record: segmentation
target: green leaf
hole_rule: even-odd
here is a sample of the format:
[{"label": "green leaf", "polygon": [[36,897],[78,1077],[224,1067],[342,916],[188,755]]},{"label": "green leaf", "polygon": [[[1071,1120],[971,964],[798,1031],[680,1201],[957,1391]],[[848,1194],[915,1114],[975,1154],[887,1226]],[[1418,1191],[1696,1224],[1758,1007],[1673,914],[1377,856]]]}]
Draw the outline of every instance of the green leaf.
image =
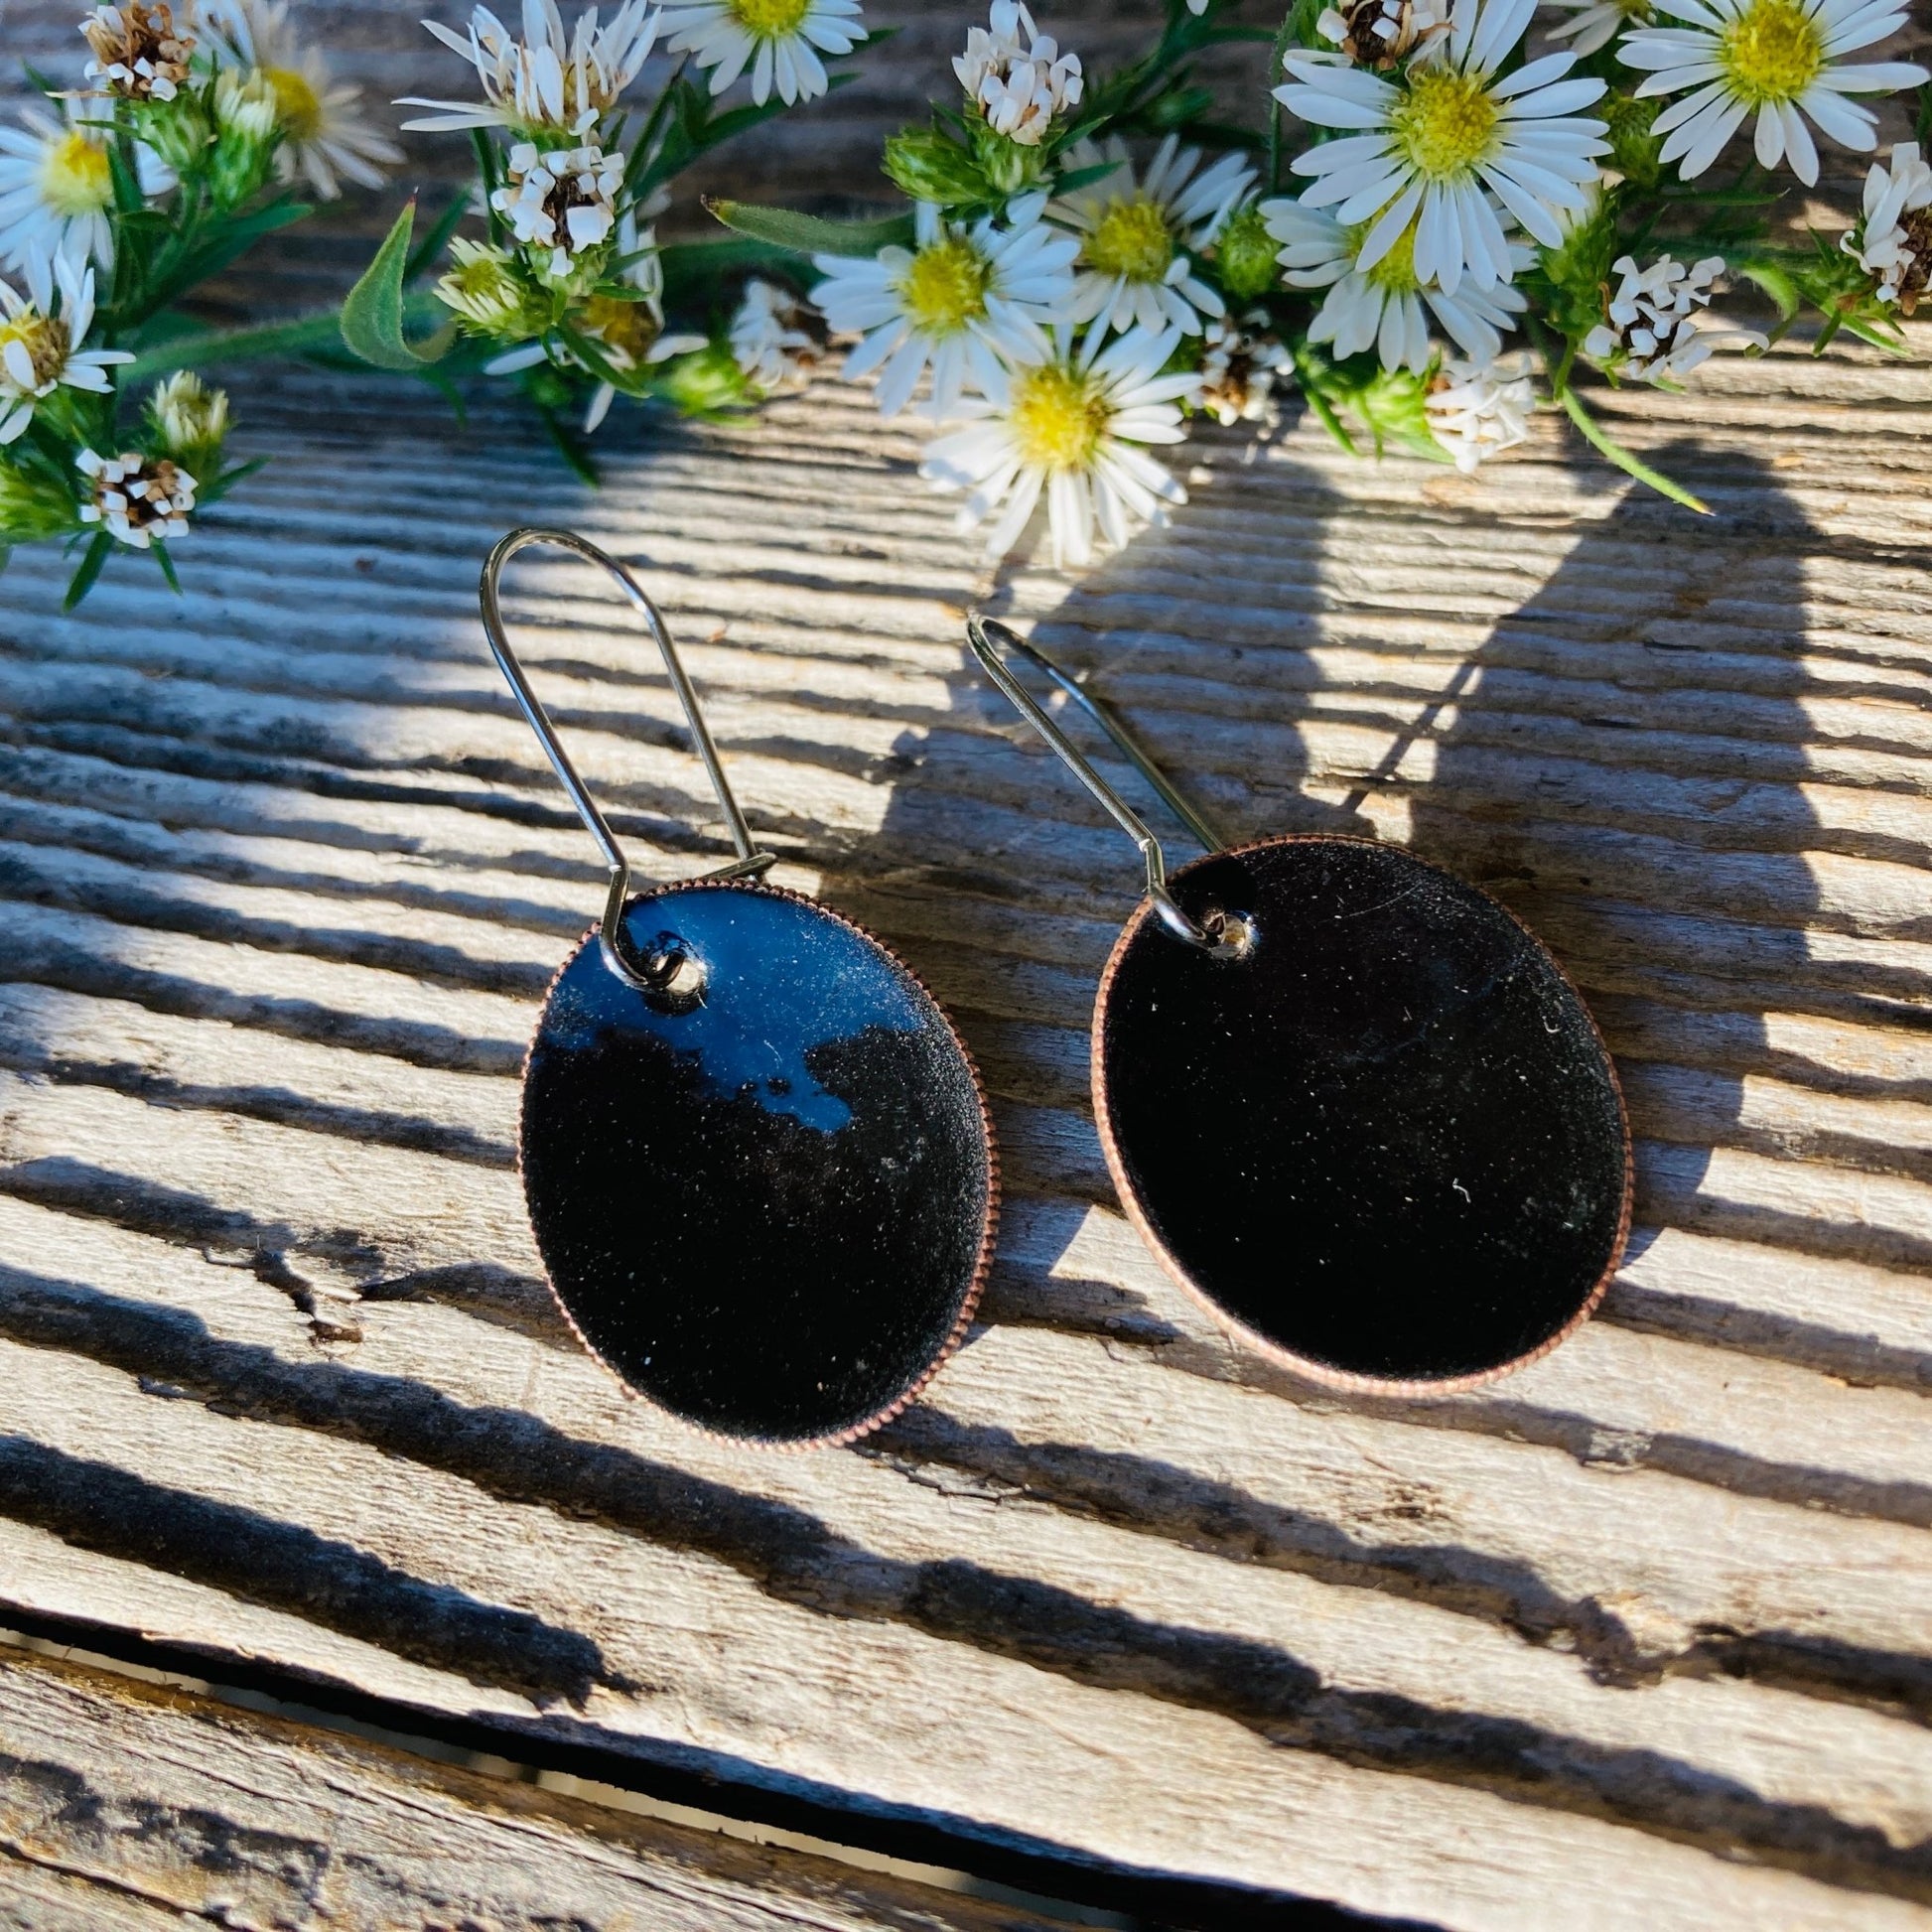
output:
[{"label": "green leaf", "polygon": [[368,364],[385,369],[412,372],[441,359],[456,340],[456,326],[453,319],[418,346],[409,343],[404,334],[403,288],[415,207],[413,198],[397,218],[370,265],[345,298],[341,317],[341,337],[349,349]]},{"label": "green leaf", "polygon": [[1067,195],[1098,182],[1115,173],[1124,164],[1117,160],[1066,171],[1059,176],[1054,186],[1056,194]]},{"label": "green leaf", "polygon": [[177,597],[184,595],[175,568],[164,542],[155,541],[150,545],[151,553],[159,567],[166,582]]},{"label": "green leaf", "polygon": [[707,311],[719,305],[725,282],[747,271],[764,269],[795,273],[796,261],[791,251],[739,234],[720,234],[706,239],[665,244],[660,253],[664,279],[663,300],[668,310],[694,309]]},{"label": "green leaf", "polygon": [[247,478],[265,467],[269,460],[265,457],[258,457],[240,464],[228,466],[209,483],[198,490],[198,507],[205,507],[219,500]]},{"label": "green leaf", "polygon": [[1691,492],[1647,465],[1608,436],[1595,421],[1573,389],[1566,384],[1558,392],[1559,400],[1572,421],[1594,448],[1607,459],[1636,480],[1684,506],[1704,515],[1711,514],[1709,506]]},{"label": "green leaf", "polygon": [[872,220],[838,220],[722,199],[704,198],[704,207],[723,224],[751,238],[802,255],[873,256],[886,246],[912,246],[914,241],[914,216],[910,210]]},{"label": "green leaf", "polygon": [[1214,98],[1212,90],[1203,86],[1180,88],[1157,97],[1146,112],[1146,118],[1153,127],[1163,132],[1177,129],[1198,118],[1212,106]]},{"label": "green leaf", "polygon": [[107,530],[96,531],[71,579],[64,601],[64,611],[72,611],[84,599],[99,577],[114,545],[114,539]]},{"label": "green leaf", "polygon": [[636,393],[642,388],[642,380],[636,371],[620,370],[606,355],[603,345],[594,338],[564,321],[556,326],[555,337],[584,367],[599,380],[623,393]]},{"label": "green leaf", "polygon": [[1735,265],[1736,270],[1765,293],[1777,307],[1782,320],[1788,323],[1799,313],[1801,298],[1795,278],[1780,264],[1766,260],[1740,262]]},{"label": "green leaf", "polygon": [[471,210],[471,199],[467,191],[458,191],[428,233],[410,252],[403,274],[404,285],[413,284],[434,267],[463,219]]}]

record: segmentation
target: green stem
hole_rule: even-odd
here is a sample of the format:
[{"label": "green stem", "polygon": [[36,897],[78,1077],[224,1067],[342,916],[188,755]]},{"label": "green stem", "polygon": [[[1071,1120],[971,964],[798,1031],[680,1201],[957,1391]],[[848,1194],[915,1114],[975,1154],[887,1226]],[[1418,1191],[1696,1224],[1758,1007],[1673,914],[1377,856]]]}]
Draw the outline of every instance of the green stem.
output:
[{"label": "green stem", "polygon": [[[341,310],[332,310],[280,323],[181,336],[144,351],[120,372],[124,384],[186,368],[276,356],[300,356],[313,350],[343,348]],[[418,328],[448,320],[449,311],[431,291],[419,291],[404,298],[402,311],[405,327]]]},{"label": "green stem", "polygon": [[1283,106],[1274,96],[1274,88],[1283,82],[1286,53],[1293,42],[1294,9],[1292,5],[1273,43],[1269,63],[1269,118],[1267,142],[1268,176],[1271,192],[1279,194],[1282,188]]},{"label": "green stem", "polygon": [[1608,436],[1590,415],[1573,389],[1566,385],[1556,390],[1557,398],[1572,421],[1589,443],[1608,460],[1636,480],[1691,510],[1704,515],[1713,514],[1707,504],[1660,473],[1652,469]]},{"label": "green stem", "polygon": [[332,311],[283,323],[184,336],[142,352],[120,372],[123,382],[134,382],[184,369],[268,356],[298,355],[312,349],[338,346],[342,344],[340,311]]}]

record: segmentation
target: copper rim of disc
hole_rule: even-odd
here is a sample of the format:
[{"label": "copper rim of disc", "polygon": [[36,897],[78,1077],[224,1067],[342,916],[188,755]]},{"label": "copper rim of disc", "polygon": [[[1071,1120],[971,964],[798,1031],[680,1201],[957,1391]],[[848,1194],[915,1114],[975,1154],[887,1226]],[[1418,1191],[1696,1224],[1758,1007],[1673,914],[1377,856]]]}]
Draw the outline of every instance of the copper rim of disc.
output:
[{"label": "copper rim of disc", "polygon": [[[997,1144],[983,1079],[973,1056],[950,1015],[915,971],[865,926],[804,894],[757,880],[722,880],[697,877],[631,895],[625,905],[699,890],[731,891],[789,900],[812,909],[869,942],[923,994],[941,1021],[967,1072],[978,1111],[988,1174],[987,1201],[973,1275],[952,1330],[921,1372],[899,1395],[867,1418],[836,1432],[805,1438],[776,1438],[722,1432],[678,1413],[628,1381],[588,1339],[557,1288],[539,1249],[545,1285],[558,1311],[588,1355],[617,1382],[626,1397],[642,1401],[681,1426],[716,1442],[786,1453],[845,1446],[878,1430],[908,1407],[958,1349],[970,1325],[992,1266],[1001,1210],[1001,1176]],[[586,949],[599,940],[600,924],[593,924],[551,977],[524,1054],[519,1080],[525,1091],[530,1058],[547,1017],[557,985]],[[520,1095],[517,1128],[517,1173],[528,1196],[523,1165],[524,1111]]]},{"label": "copper rim of disc", "polygon": [[1354,845],[1401,852],[1405,858],[1474,892],[1526,935],[1576,1001],[1602,1055],[1616,1103],[1623,1157],[1623,1175],[1618,1223],[1606,1265],[1585,1301],[1561,1328],[1531,1350],[1491,1367],[1455,1377],[1416,1379],[1379,1377],[1342,1370],[1286,1348],[1231,1314],[1192,1278],[1155,1230],[1127,1174],[1109,1107],[1104,1068],[1104,1032],[1116,974],[1129,948],[1153,913],[1153,902],[1144,897],[1118,936],[1103,972],[1094,1005],[1090,1035],[1091,1096],[1099,1137],[1118,1197],[1141,1237],[1176,1285],[1231,1337],[1297,1377],[1336,1390],[1368,1395],[1415,1396],[1458,1394],[1494,1381],[1543,1357],[1569,1338],[1595,1311],[1620,1264],[1628,1237],[1632,1211],[1634,1167],[1627,1109],[1614,1064],[1590,1011],[1574,982],[1542,939],[1500,901],[1443,867],[1387,842],[1330,834],[1286,834],[1248,841],[1193,860],[1169,877],[1173,887],[1210,863],[1281,846],[1308,844]]}]

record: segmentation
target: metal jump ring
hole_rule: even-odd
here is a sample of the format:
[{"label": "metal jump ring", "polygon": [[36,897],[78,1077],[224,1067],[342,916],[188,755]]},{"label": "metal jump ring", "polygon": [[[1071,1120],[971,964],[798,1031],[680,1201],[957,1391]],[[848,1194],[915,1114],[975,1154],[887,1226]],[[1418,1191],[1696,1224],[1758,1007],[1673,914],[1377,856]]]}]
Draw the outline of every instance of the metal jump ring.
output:
[{"label": "metal jump ring", "polygon": [[650,988],[664,977],[664,965],[625,956],[621,919],[630,872],[627,861],[603,814],[582,781],[507,639],[499,601],[499,580],[505,564],[520,550],[539,543],[569,550],[604,569],[620,586],[653,634],[739,856],[733,864],[703,876],[726,881],[762,874],[777,856],[757,846],[730,786],[692,685],[659,611],[628,568],[575,532],[523,526],[508,533],[493,546],[483,568],[479,594],[483,623],[493,653],[521,709],[609,868],[610,883],[599,930],[604,959],[623,978]]}]

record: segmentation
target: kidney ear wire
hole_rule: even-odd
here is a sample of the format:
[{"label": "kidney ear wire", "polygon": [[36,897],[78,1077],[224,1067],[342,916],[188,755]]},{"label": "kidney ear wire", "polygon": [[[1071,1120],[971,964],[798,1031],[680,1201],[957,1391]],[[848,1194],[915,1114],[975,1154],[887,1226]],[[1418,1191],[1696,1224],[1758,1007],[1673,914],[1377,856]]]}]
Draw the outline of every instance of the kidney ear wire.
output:
[{"label": "kidney ear wire", "polygon": [[1227,842],[1176,788],[1117,715],[1053,658],[1007,625],[975,612],[967,620],[967,640],[987,674],[1141,851],[1146,869],[1145,891],[1165,928],[1179,938],[1219,958],[1238,958],[1251,949],[1253,934],[1246,920],[1224,912],[1205,925],[1191,918],[1169,894],[1164,848],[1149,827],[1101,775],[1016,676],[1009,658],[1023,657],[1040,671],[1097,725],[1207,854],[1225,851]]},{"label": "kidney ear wire", "polygon": [[501,611],[499,588],[503,568],[517,552],[540,543],[568,550],[603,568],[616,581],[653,635],[739,856],[735,862],[703,877],[721,881],[759,876],[775,862],[775,855],[759,847],[735,798],[694,689],[659,610],[626,566],[573,531],[523,526],[506,534],[491,549],[483,567],[479,595],[483,623],[497,664],[577,811],[598,846],[609,870],[609,888],[599,930],[604,957],[616,972],[639,985],[654,985],[662,975],[648,962],[628,956],[621,916],[629,883],[629,865],[601,809],[588,791],[508,641]]}]

